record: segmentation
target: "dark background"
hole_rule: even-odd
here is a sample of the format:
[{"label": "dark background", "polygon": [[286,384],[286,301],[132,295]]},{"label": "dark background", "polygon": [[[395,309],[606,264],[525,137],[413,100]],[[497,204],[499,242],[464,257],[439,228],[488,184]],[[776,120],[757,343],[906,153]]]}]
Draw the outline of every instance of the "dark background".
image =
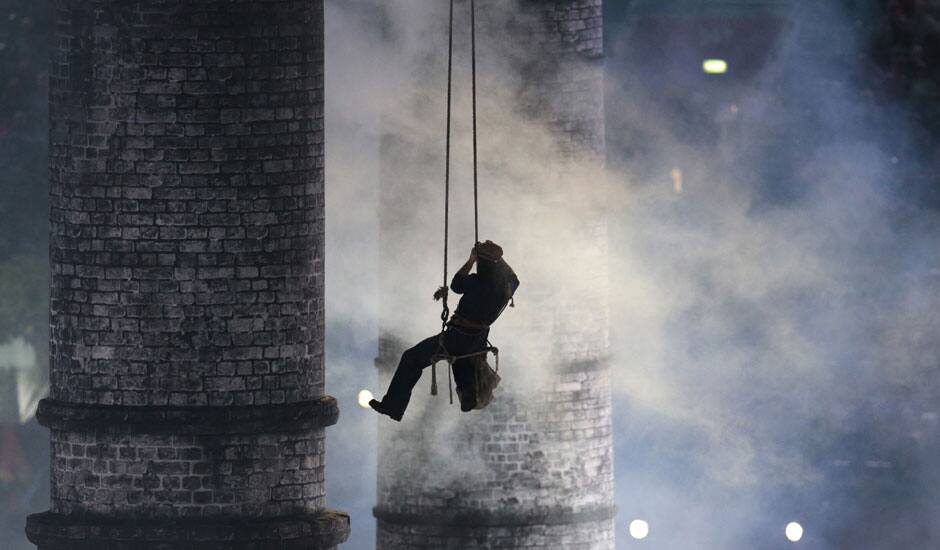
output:
[{"label": "dark background", "polygon": [[[605,24],[608,75],[612,86],[652,112],[669,112],[667,135],[698,154],[721,159],[720,169],[732,177],[739,166],[761,166],[761,172],[752,178],[756,198],[752,208],[771,210],[806,199],[800,167],[840,129],[815,119],[812,97],[838,88],[845,105],[871,104],[884,107],[864,111],[872,141],[901,141],[886,187],[893,190],[889,219],[902,235],[917,213],[940,209],[940,147],[940,2],[911,0],[833,2],[847,17],[862,47],[842,49],[823,34],[806,33],[804,47],[819,54],[813,64],[828,69],[797,82],[780,79],[776,107],[759,123],[780,130],[773,139],[752,148],[735,148],[731,158],[723,148],[749,124],[716,115],[743,99],[768,66],[783,61],[774,46],[791,24],[792,13],[780,2],[646,2],[606,1]],[[929,529],[935,494],[922,489],[939,480],[923,463],[935,461],[940,442],[936,428],[925,431],[914,425],[933,409],[940,390],[936,378],[924,380],[921,387],[890,385],[855,405],[851,429],[805,419],[792,431],[801,435],[798,441],[780,441],[780,445],[798,445],[826,474],[813,488],[768,482],[763,507],[816,517],[816,526],[805,542],[844,548],[926,547],[940,545]],[[51,32],[48,1],[0,0],[0,343],[22,336],[36,348],[39,366],[46,369],[48,337],[47,64]],[[30,548],[22,534],[26,513],[48,509],[48,433],[32,419],[25,423],[3,417],[0,435],[0,539],[6,549]],[[616,463],[629,464],[633,474],[679,487],[676,471],[693,478],[698,474],[680,448],[664,456],[659,438],[681,440],[684,436],[664,429],[650,441],[637,441],[637,430],[618,428],[638,422],[656,423],[624,402],[615,401]],[[648,132],[630,116],[618,116],[624,94],[608,94],[608,163],[612,170],[631,172],[638,187],[668,181],[668,171],[659,160],[663,132]],[[329,328],[327,354],[371,361],[373,343],[352,330]],[[373,490],[330,467],[331,502],[342,510],[345,494]],[[897,291],[892,282],[859,280],[857,290],[877,302]],[[748,525],[742,547],[769,547],[763,536],[781,525]],[[731,69],[727,75],[705,75],[697,68],[704,56],[727,59]],[[619,520],[646,516],[655,527],[657,521],[639,504],[620,511]],[[695,216],[686,203],[678,203],[665,214],[681,221]],[[693,168],[683,170],[685,185],[694,198],[698,174]],[[0,376],[0,399],[9,399],[13,377]],[[622,524],[617,524],[620,546],[632,544]],[[699,336],[688,327],[682,338],[694,344]],[[618,503],[631,490],[618,480]],[[332,431],[332,445],[351,448]],[[904,253],[885,261],[903,261]],[[369,537],[355,536],[358,545]]]}]

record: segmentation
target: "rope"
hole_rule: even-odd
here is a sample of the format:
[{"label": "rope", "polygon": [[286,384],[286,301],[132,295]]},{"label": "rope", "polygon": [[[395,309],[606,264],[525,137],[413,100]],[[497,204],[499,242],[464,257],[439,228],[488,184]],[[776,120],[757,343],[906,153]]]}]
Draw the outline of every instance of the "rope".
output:
[{"label": "rope", "polygon": [[[496,370],[499,370],[499,350],[488,342],[486,347],[480,351],[462,355],[450,355],[443,343],[443,337],[449,315],[449,309],[447,299],[448,269],[449,215],[449,195],[450,173],[452,91],[454,0],[450,0],[449,11],[447,88],[446,97],[445,181],[444,220],[444,259],[442,305],[441,321],[442,329],[439,338],[439,352],[432,357],[432,380],[431,395],[438,395],[436,369],[437,360],[445,360],[448,364],[448,384],[450,403],[453,404],[451,370],[454,362],[461,359],[493,353],[496,363]],[[471,36],[472,115],[473,170],[474,234],[475,243],[479,242],[477,123],[475,21],[475,0],[470,0]]]},{"label": "rope", "polygon": [[[445,289],[442,301],[442,311],[441,315],[442,331],[446,328],[446,324],[449,313],[446,288],[448,283],[449,203],[450,162],[451,142],[452,81],[453,65],[453,44],[454,0],[451,0],[449,6],[448,59],[446,106],[445,180],[444,229],[444,269],[442,285]],[[472,88],[472,134],[473,156],[473,191],[474,213],[474,242],[479,243],[478,186],[478,160],[476,70],[475,23],[475,0],[471,0],[470,5],[471,29],[471,66]]]},{"label": "rope", "polygon": [[449,192],[450,158],[451,119],[452,77],[453,39],[453,16],[454,0],[450,0],[449,16],[448,66],[447,84],[446,133],[445,172],[444,237],[444,260],[443,283],[444,290],[441,309],[442,333],[446,327],[446,323],[449,316],[449,309],[447,301],[448,269],[447,265],[448,259],[449,213]]},{"label": "rope", "polygon": [[474,201],[474,242],[479,243],[479,235],[477,179],[477,131],[476,82],[475,27],[475,0],[471,0],[470,4],[471,26],[471,66],[472,88],[472,124],[473,146],[473,179]]}]

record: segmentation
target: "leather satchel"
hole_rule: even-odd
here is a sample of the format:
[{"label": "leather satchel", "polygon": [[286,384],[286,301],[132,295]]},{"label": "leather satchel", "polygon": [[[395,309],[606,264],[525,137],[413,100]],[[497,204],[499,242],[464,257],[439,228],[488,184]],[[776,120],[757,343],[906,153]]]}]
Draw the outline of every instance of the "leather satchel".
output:
[{"label": "leather satchel", "polygon": [[471,359],[474,371],[474,385],[473,390],[475,399],[470,403],[467,395],[459,390],[457,391],[458,397],[461,403],[461,409],[465,411],[473,409],[484,409],[493,399],[495,389],[501,380],[499,374],[487,363],[485,355],[479,355]]}]

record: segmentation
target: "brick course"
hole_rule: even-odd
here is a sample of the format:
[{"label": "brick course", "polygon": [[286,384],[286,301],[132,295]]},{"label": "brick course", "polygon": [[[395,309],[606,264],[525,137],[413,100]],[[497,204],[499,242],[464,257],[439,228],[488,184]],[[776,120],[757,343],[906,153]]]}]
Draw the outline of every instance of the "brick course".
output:
[{"label": "brick course", "polygon": [[511,548],[525,550],[552,548],[562,548],[566,550],[592,550],[602,548],[614,548],[612,520],[584,522],[575,532],[570,525],[555,525],[535,524],[524,526],[489,526],[484,528],[414,525],[403,525],[379,520],[377,548],[408,548],[416,550],[428,549],[457,548],[468,550],[487,550],[495,548]]},{"label": "brick course", "polygon": [[217,437],[133,434],[103,440],[98,434],[52,430],[52,511],[60,514],[93,513],[116,517],[256,517],[277,516],[320,511],[324,506],[324,434],[322,429],[306,433],[235,435]]}]

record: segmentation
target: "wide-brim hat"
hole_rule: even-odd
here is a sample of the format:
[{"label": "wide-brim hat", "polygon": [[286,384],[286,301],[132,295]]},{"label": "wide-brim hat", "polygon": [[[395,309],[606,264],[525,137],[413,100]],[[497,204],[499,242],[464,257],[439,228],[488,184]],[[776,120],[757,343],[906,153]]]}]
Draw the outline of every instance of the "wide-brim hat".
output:
[{"label": "wide-brim hat", "polygon": [[479,258],[493,262],[496,262],[500,260],[503,254],[502,248],[498,245],[489,240],[487,240],[481,243],[477,243],[474,248],[477,256]]}]

